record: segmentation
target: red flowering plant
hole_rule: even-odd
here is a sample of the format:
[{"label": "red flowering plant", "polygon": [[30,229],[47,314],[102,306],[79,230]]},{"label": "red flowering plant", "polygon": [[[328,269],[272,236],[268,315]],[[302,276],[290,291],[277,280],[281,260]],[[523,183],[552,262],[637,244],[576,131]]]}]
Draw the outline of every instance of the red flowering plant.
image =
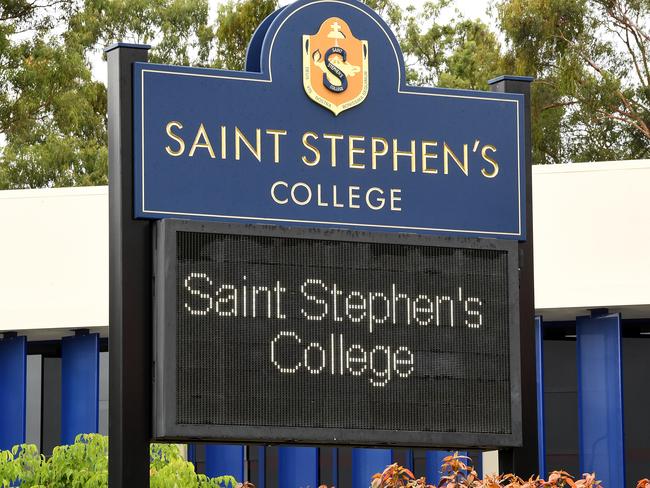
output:
[{"label": "red flowering plant", "polygon": [[427,484],[425,478],[416,479],[414,475],[409,469],[402,467],[397,464],[392,464],[385,469],[382,473],[378,473],[373,476],[371,484],[371,488],[435,488],[433,485]]},{"label": "red flowering plant", "polygon": [[[481,479],[473,467],[471,458],[455,453],[444,458],[441,473],[441,478],[437,488],[601,488],[601,483],[596,479],[595,474],[584,474],[582,479],[576,480],[569,474],[563,471],[552,472],[546,481],[538,476],[525,480],[513,474],[495,475],[489,475]],[[371,488],[436,488],[423,478],[417,479],[410,470],[394,464],[387,467],[384,471],[373,476]],[[636,488],[650,488],[650,480],[642,480]]]}]

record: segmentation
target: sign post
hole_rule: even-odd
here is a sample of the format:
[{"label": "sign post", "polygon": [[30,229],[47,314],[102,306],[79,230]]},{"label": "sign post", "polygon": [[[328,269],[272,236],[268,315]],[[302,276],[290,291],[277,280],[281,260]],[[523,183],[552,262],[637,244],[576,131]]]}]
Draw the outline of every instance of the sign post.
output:
[{"label": "sign post", "polygon": [[533,220],[532,193],[532,170],[531,121],[530,102],[532,77],[503,76],[490,81],[491,88],[494,92],[517,93],[524,95],[525,149],[526,201],[526,240],[519,243],[520,263],[520,339],[522,387],[522,425],[523,447],[501,451],[499,456],[500,470],[504,472],[515,472],[526,479],[531,475],[538,474],[543,477],[546,473],[537,473],[539,465],[537,446],[539,442],[537,416],[536,367],[535,359],[536,355],[534,317],[535,313],[534,300]]},{"label": "sign post", "polygon": [[112,488],[122,488],[149,485],[149,445],[151,438],[151,387],[152,383],[151,344],[152,331],[151,310],[151,278],[152,274],[151,253],[152,224],[148,221],[133,219],[133,100],[132,71],[134,63],[147,61],[148,46],[117,44],[106,48],[108,62],[109,193],[109,322],[110,326],[109,345],[109,483]]}]

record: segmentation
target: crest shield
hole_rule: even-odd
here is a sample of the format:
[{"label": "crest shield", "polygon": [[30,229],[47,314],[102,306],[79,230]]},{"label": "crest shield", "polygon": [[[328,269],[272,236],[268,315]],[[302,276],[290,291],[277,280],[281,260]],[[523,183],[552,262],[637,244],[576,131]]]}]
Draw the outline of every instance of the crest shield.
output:
[{"label": "crest shield", "polygon": [[303,36],[303,85],[308,96],[316,103],[330,110],[337,116],[342,112],[362,103],[368,94],[369,86],[368,59],[368,41],[357,39],[346,22],[337,17],[331,17],[323,22],[317,34]]}]

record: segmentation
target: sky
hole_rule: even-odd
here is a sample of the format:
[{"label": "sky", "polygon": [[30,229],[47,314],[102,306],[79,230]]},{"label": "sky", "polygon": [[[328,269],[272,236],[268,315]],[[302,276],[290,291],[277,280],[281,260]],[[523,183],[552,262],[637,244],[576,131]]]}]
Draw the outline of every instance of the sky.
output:
[{"label": "sky", "polygon": [[[459,10],[463,16],[472,19],[478,18],[489,24],[490,19],[486,12],[491,0],[452,0],[453,7]],[[101,50],[97,50],[91,58],[93,77],[105,83],[107,78],[106,67],[102,59],[102,54]],[[422,6],[427,0],[398,0],[402,6],[412,5],[417,8]],[[293,0],[279,0],[280,5],[283,6],[293,2]],[[222,3],[224,0],[211,0],[211,6],[213,7],[217,4]],[[2,136],[0,133],[0,147],[2,144]],[[448,14],[451,15],[453,10],[449,10]],[[211,8],[213,13],[215,8]]]},{"label": "sky", "polygon": [[[452,7],[442,14],[444,18],[445,13],[451,17],[454,8],[459,10],[462,15],[467,18],[474,19],[479,18],[489,25],[491,20],[487,13],[490,0],[452,0]],[[106,67],[102,59],[102,53],[100,49],[91,56],[91,61],[93,77],[105,83],[107,78]],[[428,0],[398,0],[399,4],[405,6],[412,5],[419,9]],[[214,16],[216,4],[223,3],[223,0],[210,0],[211,10]],[[279,0],[279,4],[282,6],[292,3],[293,0]],[[0,146],[2,146],[2,136],[0,133]]]},{"label": "sky", "polygon": [[[473,19],[478,18],[489,24],[490,19],[486,12],[491,0],[453,0],[453,6],[461,12],[465,17]],[[97,50],[91,58],[93,77],[106,83],[107,79],[106,66],[102,59],[101,50]],[[426,0],[398,0],[400,4],[405,6],[412,5],[416,7],[420,7],[424,4]],[[0,133],[0,151],[4,143],[4,135]],[[286,5],[292,2],[292,0],[280,0],[280,5]],[[213,0],[213,6],[219,3],[223,0]]]},{"label": "sky", "polygon": [[[490,18],[485,14],[490,2],[489,0],[453,0],[453,4],[464,16],[472,19],[479,18],[487,22]],[[400,5],[412,5],[416,7],[421,7],[427,0],[398,0]],[[280,5],[288,5],[293,0],[280,0]]]}]

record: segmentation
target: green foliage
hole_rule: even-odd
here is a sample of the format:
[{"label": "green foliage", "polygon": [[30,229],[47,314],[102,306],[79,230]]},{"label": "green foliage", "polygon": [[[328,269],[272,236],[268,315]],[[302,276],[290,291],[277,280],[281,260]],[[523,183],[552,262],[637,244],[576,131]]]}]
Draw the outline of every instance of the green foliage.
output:
[{"label": "green foliage", "polygon": [[412,83],[423,85],[431,85],[443,87],[486,90],[488,80],[504,73],[505,66],[499,43],[495,34],[481,21],[464,19],[457,11],[451,12],[452,0],[438,0],[426,2],[421,13],[411,9],[405,19],[405,27],[401,41],[403,50],[406,56],[414,60],[409,71],[409,78]]},{"label": "green foliage", "polygon": [[0,187],[42,187],[55,180],[60,186],[97,184],[106,182],[106,141],[105,128],[106,98],[104,85],[93,80],[83,53],[71,46],[66,45],[63,38],[55,39],[50,33],[65,14],[59,11],[45,14],[36,2],[14,14],[15,20],[5,9],[0,16],[10,16],[2,25],[0,41],[4,46],[0,51],[0,132],[7,138],[0,162]]},{"label": "green foliage", "polygon": [[[493,13],[498,31],[478,20],[464,19],[454,8],[454,0],[429,0],[419,11],[396,0],[363,0],[385,18],[397,34],[405,54],[409,81],[414,84],[471,89],[487,89],[486,80],[505,73],[535,76],[533,91],[533,150],[535,163],[562,163],[574,161],[650,158],[650,2],[646,0],[495,0]],[[278,6],[278,0],[227,0],[216,7],[216,21],[210,21],[209,0],[15,0],[0,2],[0,189],[107,184],[106,86],[90,71],[101,56],[101,48],[115,41],[151,43],[150,60],[156,62],[242,70],[248,41],[259,23]]]},{"label": "green foliage", "polygon": [[99,49],[115,41],[152,44],[150,58],[152,62],[204,65],[208,64],[209,53],[214,35],[208,23],[208,0],[84,0],[77,10],[69,16],[67,30],[64,37],[68,42],[72,42],[87,55],[94,49]]},{"label": "green foliage", "polygon": [[259,23],[278,8],[278,0],[235,1],[231,0],[218,6],[216,36],[219,42],[216,42],[214,66],[220,68],[235,70],[243,70],[245,65],[245,57],[248,44]]},{"label": "green foliage", "polygon": [[538,80],[534,85],[533,102],[534,158],[536,163],[560,163],[570,161],[610,160],[648,158],[650,154],[650,2],[637,0],[500,0],[497,4],[498,19],[509,45],[508,59],[515,73],[532,75]]},{"label": "green foliage", "polygon": [[277,0],[229,0],[218,8],[216,24],[212,25],[209,19],[208,0],[81,0],[63,1],[37,0],[13,0],[0,3],[0,140],[0,189],[62,186],[103,185],[107,183],[107,95],[105,85],[92,76],[91,61],[97,61],[103,47],[117,41],[153,44],[149,59],[154,62],[239,69],[243,67],[246,45],[256,26],[277,7]]},{"label": "green foliage", "polygon": [[[108,487],[108,438],[97,434],[79,435],[73,445],[56,447],[49,459],[39,454],[36,446],[30,445],[15,446],[11,451],[0,451],[0,487],[7,488],[19,482],[21,487],[30,488],[101,488]],[[177,446],[152,444],[151,449],[150,486],[154,488],[236,488],[237,482],[232,476],[224,476],[216,478],[209,478],[204,475],[195,473],[194,466],[181,457]]]}]

